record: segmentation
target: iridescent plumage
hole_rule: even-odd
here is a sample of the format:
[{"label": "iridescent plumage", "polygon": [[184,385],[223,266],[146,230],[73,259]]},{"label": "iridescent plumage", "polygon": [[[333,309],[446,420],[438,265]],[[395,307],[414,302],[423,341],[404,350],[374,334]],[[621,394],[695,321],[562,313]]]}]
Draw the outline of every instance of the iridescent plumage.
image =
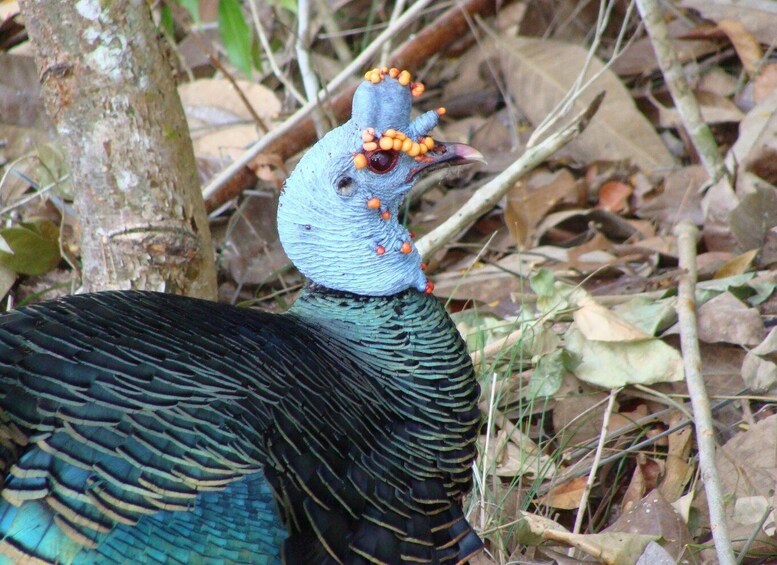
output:
[{"label": "iridescent plumage", "polygon": [[[421,169],[444,159],[445,144],[423,162],[403,152],[386,175],[354,168],[365,124],[350,122],[322,139],[304,158],[286,185],[279,224],[285,247],[312,280],[287,314],[274,315],[171,295],[129,291],[73,296],[20,309],[0,317],[0,462],[4,479],[0,509],[0,563],[32,562],[83,563],[249,563],[459,563],[483,545],[462,515],[461,500],[470,488],[479,416],[478,390],[467,351],[447,313],[435,298],[425,292],[418,254],[392,245],[391,236],[404,241],[406,230],[396,222],[395,209]],[[354,112],[365,122],[383,96],[408,96],[391,113],[403,108],[394,125],[418,136],[426,135],[409,122],[410,88],[391,78],[361,86]],[[318,227],[319,239],[294,236],[306,225]],[[367,206],[367,197],[380,199],[394,215]],[[336,183],[346,175],[354,187],[345,197]],[[316,253],[327,269],[303,267]],[[385,119],[376,117],[371,126],[383,130]],[[385,246],[385,254],[376,254],[373,244]]]}]

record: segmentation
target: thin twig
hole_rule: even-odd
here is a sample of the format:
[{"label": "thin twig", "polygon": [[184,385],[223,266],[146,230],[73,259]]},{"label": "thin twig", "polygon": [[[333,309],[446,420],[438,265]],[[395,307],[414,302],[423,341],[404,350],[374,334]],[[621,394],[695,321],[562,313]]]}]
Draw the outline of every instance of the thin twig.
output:
[{"label": "thin twig", "polygon": [[481,529],[485,527],[486,522],[485,513],[485,495],[487,468],[488,462],[489,443],[491,435],[495,406],[494,396],[496,391],[496,383],[497,373],[493,372],[491,376],[490,397],[487,407],[486,416],[487,414],[486,429],[486,435],[482,460],[482,469],[481,480],[479,481],[480,489],[480,525]]},{"label": "thin twig", "polygon": [[[392,42],[391,39],[383,45],[380,58],[380,66],[387,66],[392,46]],[[398,0],[393,7],[389,22],[393,22],[400,16],[405,5],[405,0]]]},{"label": "thin twig", "polygon": [[598,109],[604,95],[600,93],[585,110],[576,116],[568,126],[534,146],[526,150],[523,155],[498,176],[482,187],[452,216],[432,231],[416,242],[416,246],[423,257],[429,257],[444,246],[480,216],[495,206],[516,181],[581,133],[586,127]]},{"label": "thin twig", "polygon": [[533,145],[535,141],[543,136],[545,132],[553,128],[571,109],[582,93],[606,73],[609,72],[616,59],[622,54],[623,50],[634,41],[634,36],[627,42],[626,46],[622,46],[626,33],[627,25],[633,11],[633,3],[629,3],[616,41],[612,47],[612,54],[600,69],[590,76],[586,77],[609,22],[610,14],[615,2],[601,2],[597,24],[593,41],[587,52],[586,59],[583,68],[579,70],[574,84],[552,110],[535,129],[527,142],[527,146]]},{"label": "thin twig", "polygon": [[[238,171],[247,165],[251,160],[274,142],[295,129],[314,109],[318,103],[316,100],[310,100],[282,124],[264,136],[250,147],[246,152],[217,175],[203,190],[203,198],[208,199]],[[327,87],[327,91],[336,91],[349,80],[355,72],[365,67],[382,45],[399,30],[411,22],[433,0],[417,0],[397,21],[383,32],[350,64],[333,79]],[[327,93],[321,92],[318,97],[324,99]]]},{"label": "thin twig", "polygon": [[[612,389],[609,396],[608,403],[603,416],[602,428],[600,434],[591,470],[587,479],[578,509],[573,529],[573,533],[579,533],[581,529],[584,516],[586,512],[589,497],[596,478],[597,472],[609,430],[609,425],[616,399],[622,387],[620,388]],[[574,551],[570,550],[570,557]]]},{"label": "thin twig", "polygon": [[742,545],[736,564],[741,565],[744,561],[752,545],[755,541],[764,524],[773,512],[774,510],[774,506],[767,506],[767,507],[762,514],[761,519],[755,525],[750,535],[743,546]]},{"label": "thin twig", "polygon": [[508,335],[493,342],[487,345],[481,350],[472,351],[471,355],[472,363],[476,366],[482,362],[492,358],[506,349],[510,348],[524,338],[525,331],[523,327],[519,327]]},{"label": "thin twig", "polygon": [[319,81],[312,68],[309,50],[310,4],[308,0],[299,0],[297,4],[298,9],[297,14],[298,23],[297,36],[295,44],[295,50],[297,57],[297,61],[308,101],[316,103],[312,115],[313,120],[319,140],[327,132],[319,103]]},{"label": "thin twig", "polygon": [[691,222],[682,222],[675,230],[679,254],[679,266],[686,271],[680,278],[678,292],[677,312],[679,320],[681,347],[686,380],[693,410],[699,455],[699,461],[710,517],[710,525],[719,563],[726,565],[734,565],[736,561],[727,528],[723,494],[715,462],[716,440],[709,399],[705,387],[701,369],[701,357],[698,340],[695,295],[697,277],[696,264],[696,250],[698,230]]},{"label": "thin twig", "polygon": [[[191,25],[191,20],[185,10],[174,2],[166,3],[173,10],[176,17],[182,24],[188,27],[189,36],[195,44],[208,58],[213,67],[220,71],[231,85],[235,92],[250,115],[263,134],[269,131],[268,126],[259,115],[238,84],[231,72],[222,65],[217,53],[212,49],[209,42],[203,38],[193,25]],[[171,45],[175,43],[172,39],[170,41]]]},{"label": "thin twig", "polygon": [[[333,16],[332,9],[329,5],[326,0],[316,0],[317,11],[322,21],[327,36],[331,43],[332,47],[341,63],[348,64],[353,60],[353,56],[346,42],[343,37],[338,23]],[[319,39],[324,34],[319,34]]]},{"label": "thin twig", "polygon": [[700,107],[686,78],[681,64],[669,36],[668,28],[657,0],[635,0],[655,52],[659,66],[674,101],[677,111],[706,171],[713,182],[730,177],[711,130],[702,117]]},{"label": "thin twig", "polygon": [[297,90],[292,81],[288,79],[281,70],[278,65],[266,34],[260,20],[256,4],[259,0],[251,0],[249,3],[253,24],[262,47],[273,74],[284,87],[297,101],[301,105],[306,103],[305,97]]},{"label": "thin twig", "polygon": [[[69,173],[60,177],[51,183],[36,191],[1,209],[0,210],[0,217],[15,209],[23,206],[35,199],[44,196],[49,191],[60,184],[69,179]],[[0,186],[2,186],[3,182],[0,182]],[[14,169],[10,168],[9,171]]]},{"label": "thin twig", "polygon": [[251,103],[245,95],[242,88],[238,84],[231,72],[222,65],[217,55],[212,52],[205,47],[203,42],[200,41],[196,33],[192,33],[191,36],[205,51],[211,64],[224,75],[226,79],[231,85],[239,98],[261,131],[265,133],[269,131],[268,126],[259,115]]},{"label": "thin twig", "polygon": [[[653,446],[662,439],[693,423],[692,420],[686,419],[660,432],[645,439],[622,449],[616,453],[603,458],[599,463],[599,467],[615,462],[632,453],[637,453]],[[586,475],[590,472],[591,463],[577,467],[571,466],[564,472],[557,476],[555,484],[562,484],[574,478]],[[637,420],[635,423],[629,425],[610,434],[608,442],[616,439],[631,430],[638,428],[652,420],[658,420],[662,412]],[[580,448],[567,455],[566,460],[577,461],[586,456],[586,452],[594,447],[589,448]],[[735,399],[726,399],[719,402],[711,409],[715,412],[731,403]],[[552,487],[554,483],[549,483],[540,486],[537,490],[538,495],[546,494]]]},{"label": "thin twig", "polygon": [[[495,453],[499,453],[507,442],[510,441],[521,450],[524,455],[528,457],[538,457],[542,456],[542,452],[535,442],[506,416],[503,411],[499,409],[492,400],[486,401],[480,401],[479,406],[482,413],[490,416],[492,422],[486,426],[490,429],[492,425],[498,427],[504,432],[503,441],[498,444]],[[486,469],[484,464],[483,475],[483,481],[485,481]]]}]

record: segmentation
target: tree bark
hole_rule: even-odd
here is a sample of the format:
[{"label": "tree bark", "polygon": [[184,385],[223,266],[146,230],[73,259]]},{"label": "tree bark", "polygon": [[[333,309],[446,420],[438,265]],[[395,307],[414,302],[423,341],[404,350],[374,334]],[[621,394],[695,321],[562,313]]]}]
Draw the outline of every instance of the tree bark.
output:
[{"label": "tree bark", "polygon": [[75,190],[74,207],[81,223],[82,284],[85,291],[133,288],[168,292],[213,299],[216,295],[214,256],[189,133],[168,62],[145,0],[118,0],[106,3],[95,0],[20,0],[30,39],[34,42],[45,105],[68,151]]}]

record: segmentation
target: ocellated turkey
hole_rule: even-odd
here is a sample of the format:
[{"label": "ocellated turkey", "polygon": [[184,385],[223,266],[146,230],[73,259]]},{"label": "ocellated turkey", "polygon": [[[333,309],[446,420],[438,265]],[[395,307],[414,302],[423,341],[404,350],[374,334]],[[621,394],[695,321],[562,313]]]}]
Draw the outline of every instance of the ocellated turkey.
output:
[{"label": "ocellated turkey", "polygon": [[410,121],[412,96],[423,88],[395,68],[370,70],[354,96],[352,119],[329,133],[306,153],[284,186],[278,213],[279,234],[288,256],[310,281],[288,313],[276,315],[171,295],[134,291],[76,295],[23,308],[0,316],[0,461],[3,480],[0,507],[0,563],[403,563],[462,563],[483,545],[462,514],[461,501],[470,488],[479,417],[478,388],[467,351],[446,311],[434,297],[409,233],[397,220],[400,204],[418,176],[447,163],[464,163],[481,158],[470,146],[433,141],[429,134],[442,111],[429,111]]}]

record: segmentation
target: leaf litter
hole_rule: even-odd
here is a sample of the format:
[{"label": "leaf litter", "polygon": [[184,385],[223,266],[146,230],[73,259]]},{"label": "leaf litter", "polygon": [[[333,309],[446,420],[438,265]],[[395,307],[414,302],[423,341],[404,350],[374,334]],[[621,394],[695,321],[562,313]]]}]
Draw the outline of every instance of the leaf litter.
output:
[{"label": "leaf litter", "polygon": [[[702,367],[717,424],[717,464],[725,486],[727,524],[746,564],[777,559],[775,524],[777,388],[777,276],[777,61],[777,9],[771,0],[684,0],[665,13],[672,40],[706,123],[710,124],[734,183],[711,183],[690,143],[646,35],[625,2],[613,2],[593,56],[588,56],[599,4],[544,0],[503,3],[496,17],[478,17],[470,31],[435,56],[436,64],[414,68],[428,86],[420,108],[449,108],[438,137],[473,144],[488,156],[489,164],[464,176],[448,175],[416,189],[404,214],[406,223],[421,237],[451,216],[487,180],[524,153],[533,134],[576,85],[591,80],[572,106],[580,110],[602,90],[605,100],[586,132],[508,189],[507,196],[430,259],[429,272],[465,338],[482,379],[484,422],[475,491],[467,501],[468,516],[484,538],[488,550],[473,563],[601,561],[607,563],[715,563],[677,332],[678,252],[672,228],[684,219],[701,227],[697,264],[702,281],[696,294]],[[77,280],[77,272],[65,266],[78,256],[78,222],[67,210],[75,188],[67,184],[65,162],[48,129],[26,42],[0,54],[0,200],[4,215],[0,291],[20,301]],[[261,8],[276,24],[268,27],[275,72],[264,52],[248,78],[246,52],[215,70],[193,40],[191,22],[180,22],[177,68],[203,182],[298,107],[285,84],[301,84],[292,49],[294,12],[277,2]],[[240,187],[210,217],[221,260],[221,299],[282,310],[302,283],[280,250],[273,223],[277,194],[295,158],[279,149],[250,161]],[[355,56],[370,39],[370,22],[387,22],[391,15],[363,0],[343,0],[329,15],[315,11],[314,58],[325,78],[341,70],[343,47]],[[592,483],[587,485],[605,420],[609,425]],[[200,10],[215,26],[218,2],[202,0]],[[0,20],[16,19],[15,2],[3,2]],[[353,30],[344,35],[330,30],[332,15]],[[433,14],[415,23],[415,34],[434,26]],[[611,415],[605,414],[609,390],[619,390]],[[214,34],[203,36],[218,52],[222,39]],[[576,514],[583,513],[582,528],[575,532]],[[228,57],[237,44],[226,42]]]}]

